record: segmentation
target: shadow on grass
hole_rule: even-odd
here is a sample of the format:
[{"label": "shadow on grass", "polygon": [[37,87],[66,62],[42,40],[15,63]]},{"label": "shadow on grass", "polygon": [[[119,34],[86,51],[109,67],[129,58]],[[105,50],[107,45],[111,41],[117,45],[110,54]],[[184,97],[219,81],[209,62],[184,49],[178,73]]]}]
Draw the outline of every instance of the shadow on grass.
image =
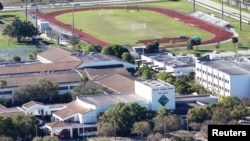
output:
[{"label": "shadow on grass", "polygon": [[11,18],[13,18],[17,16],[15,15],[0,15],[0,19]]},{"label": "shadow on grass", "polygon": [[14,44],[23,45],[35,45],[37,44],[31,41],[22,41],[18,42],[16,40]]},{"label": "shadow on grass", "polygon": [[48,41],[40,41],[43,43],[47,45],[51,45],[55,43]]},{"label": "shadow on grass", "polygon": [[250,49],[250,47],[239,47],[239,49],[241,49],[245,50]]}]

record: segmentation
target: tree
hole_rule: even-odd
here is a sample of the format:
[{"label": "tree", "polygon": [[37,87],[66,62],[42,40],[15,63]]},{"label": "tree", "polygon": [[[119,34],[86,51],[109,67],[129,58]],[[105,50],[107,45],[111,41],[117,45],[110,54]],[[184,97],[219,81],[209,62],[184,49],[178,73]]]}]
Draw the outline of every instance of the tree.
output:
[{"label": "tree", "polygon": [[166,116],[172,114],[172,111],[167,110],[166,107],[161,107],[161,108],[157,110],[156,120],[157,119],[162,119]]},{"label": "tree", "polygon": [[33,100],[38,97],[40,97],[39,95],[35,96],[36,94],[37,89],[36,88],[34,85],[25,85],[18,87],[15,91],[14,89],[13,96],[14,101],[19,102],[20,104]]},{"label": "tree", "polygon": [[13,121],[15,129],[16,136],[14,137],[20,137],[24,139],[26,139],[29,135],[34,136],[36,133],[36,128],[38,123],[37,119],[33,116],[27,115],[18,115],[13,117]]},{"label": "tree", "polygon": [[106,130],[107,129],[103,129],[107,123],[111,123],[112,125],[116,130],[115,132],[119,134],[123,135],[124,132],[130,132],[133,125],[136,122],[144,121],[150,118],[147,110],[145,107],[142,107],[136,103],[129,104],[119,103],[112,108],[104,112],[99,118],[98,128],[102,130]]},{"label": "tree", "polygon": [[9,137],[14,136],[14,126],[11,118],[6,116],[0,116],[0,128],[1,126],[0,131],[0,136],[4,136],[8,137],[9,135]]},{"label": "tree", "polygon": [[109,45],[104,48],[103,48],[101,52],[104,54],[115,56],[121,59],[122,58],[122,54],[125,52],[128,52],[129,53],[128,49],[123,47],[122,45],[114,44],[110,45]]},{"label": "tree", "polygon": [[72,47],[72,49],[79,52],[80,53],[82,53],[84,50],[85,46],[87,46],[87,44],[81,42],[77,44]]},{"label": "tree", "polygon": [[168,83],[173,84],[175,83],[176,79],[177,78],[170,73],[168,72],[163,71],[165,72],[162,72],[158,73],[157,78]]},{"label": "tree", "polygon": [[220,104],[225,108],[229,108],[231,110],[235,107],[233,106],[242,105],[241,101],[238,97],[234,96],[229,96],[231,97],[222,97],[222,99],[217,103]]},{"label": "tree", "polygon": [[248,116],[250,115],[250,109],[243,105],[236,105],[232,111],[230,111],[230,117],[235,120],[238,120],[243,119]]},{"label": "tree", "polygon": [[145,79],[152,79],[153,77],[153,75],[150,70],[146,70],[142,72],[142,78]]},{"label": "tree", "polygon": [[234,48],[235,46],[235,44],[238,43],[238,38],[237,37],[233,37],[232,40],[233,45],[234,43]]},{"label": "tree", "polygon": [[32,100],[36,100],[44,102],[51,102],[52,98],[56,95],[58,95],[58,84],[50,82],[50,81],[44,78],[42,78],[38,80],[36,84],[30,84],[21,86],[13,92],[13,99],[21,104]]},{"label": "tree", "polygon": [[204,108],[202,107],[198,107],[196,108],[192,108],[188,110],[187,117],[188,121],[193,122],[201,123],[210,118],[209,112],[206,112],[208,111]]},{"label": "tree", "polygon": [[190,86],[187,82],[180,79],[177,79],[174,84],[176,88],[176,92],[182,94],[184,94],[189,93],[190,87]]},{"label": "tree", "polygon": [[228,108],[220,107],[216,107],[213,112],[212,119],[214,121],[216,121],[226,124],[231,120],[230,114],[230,110]]},{"label": "tree", "polygon": [[85,95],[98,94],[102,94],[105,90],[106,88],[100,85],[101,84],[94,83],[94,82],[90,80],[85,80],[87,81],[82,81],[80,84],[75,87],[74,87],[72,95],[72,99],[74,99],[78,96]]},{"label": "tree", "polygon": [[56,137],[46,136],[42,137],[37,137],[33,138],[33,140],[31,141],[58,141],[60,140]]},{"label": "tree", "polygon": [[3,6],[1,2],[0,3],[0,10],[3,10]]},{"label": "tree", "polygon": [[89,44],[85,46],[84,50],[87,52],[101,52],[102,48],[100,45],[93,44]]},{"label": "tree", "polygon": [[43,141],[43,137],[37,137],[33,138],[33,140],[31,141]]},{"label": "tree", "polygon": [[185,79],[187,82],[191,82],[195,80],[195,72],[191,71],[193,72],[190,72],[187,76],[186,74]]},{"label": "tree", "polygon": [[218,42],[215,46],[217,52],[220,47],[220,42]]},{"label": "tree", "polygon": [[121,57],[123,58],[121,59],[127,62],[134,63],[134,60],[132,55],[128,52],[124,52]]},{"label": "tree", "polygon": [[144,66],[139,68],[138,67],[137,73],[138,75],[145,79],[149,79],[157,77],[155,75],[155,73],[153,69],[148,67],[149,66]]},{"label": "tree", "polygon": [[250,106],[250,97],[243,97],[241,101],[242,101],[243,105],[248,106]]},{"label": "tree", "polygon": [[21,57],[17,56],[14,56],[13,59],[14,61],[19,62],[21,61]]},{"label": "tree", "polygon": [[198,49],[198,45],[201,45],[201,38],[197,36],[195,36],[191,38],[188,42],[188,46],[187,46],[189,50],[192,50],[194,48],[192,47],[196,45],[197,47],[197,51]]},{"label": "tree", "polygon": [[161,133],[157,132],[155,133],[151,133],[148,135],[148,139],[151,141],[161,141],[163,137]]},{"label": "tree", "polygon": [[2,34],[5,35],[9,36],[11,39],[11,37],[14,38],[14,37],[18,39],[16,40],[20,43],[22,38],[31,37],[39,34],[39,32],[37,28],[35,27],[34,26],[30,21],[23,21],[23,22],[18,18],[16,17],[11,24],[6,26],[4,29]]},{"label": "tree", "polygon": [[145,50],[146,48],[146,53],[155,53],[159,52],[159,42],[157,41],[152,41],[154,42],[150,43],[147,44]]},{"label": "tree", "polygon": [[59,90],[58,84],[54,83],[53,83],[45,78],[40,78],[42,79],[39,79],[36,85],[37,89],[38,87],[39,92],[41,95],[45,95],[45,99],[49,99],[50,101],[50,103],[53,97],[54,96],[58,94],[58,90]]},{"label": "tree", "polygon": [[4,98],[4,89],[7,85],[7,81],[5,80],[0,80],[1,86],[1,87],[3,91],[2,96],[3,94],[3,100]]},{"label": "tree", "polygon": [[80,41],[80,39],[76,36],[75,35],[71,37],[70,40],[70,44],[73,46],[77,45]]},{"label": "tree", "polygon": [[29,59],[32,60],[36,60],[38,52],[39,53],[43,51],[40,49],[36,49],[32,50],[32,51],[29,55]]},{"label": "tree", "polygon": [[151,129],[150,124],[148,122],[144,121],[139,121],[141,122],[135,122],[133,125],[132,133],[134,133],[142,137],[143,140],[144,135],[148,134],[149,132],[150,134]]},{"label": "tree", "polygon": [[116,132],[117,128],[116,130],[117,126],[116,127],[115,123],[111,123],[105,122],[102,124],[98,123],[98,135],[109,137],[107,136],[115,136],[116,134]]},{"label": "tree", "polygon": [[175,131],[180,129],[181,127],[181,123],[180,119],[177,115],[173,114],[171,115],[166,116],[162,119],[157,119],[155,123],[154,130],[157,131],[163,132],[164,136],[166,134],[164,133],[169,133],[171,131]]}]

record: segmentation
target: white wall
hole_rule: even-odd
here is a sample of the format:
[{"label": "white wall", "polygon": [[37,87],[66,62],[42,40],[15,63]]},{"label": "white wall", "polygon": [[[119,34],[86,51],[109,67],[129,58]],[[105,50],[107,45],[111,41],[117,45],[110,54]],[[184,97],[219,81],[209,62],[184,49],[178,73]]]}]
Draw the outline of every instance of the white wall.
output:
[{"label": "white wall", "polygon": [[231,76],[231,85],[230,83],[231,87],[231,96],[237,96],[238,98],[249,97],[250,95],[250,86],[249,88],[250,76],[248,75],[233,75],[235,76]]},{"label": "white wall", "polygon": [[143,55],[141,55],[141,59],[143,60],[147,60],[145,61],[148,62],[154,63],[153,59],[147,56]]},{"label": "white wall", "polygon": [[[203,86],[208,89],[212,92],[221,96],[236,96],[240,98],[247,96],[250,96],[250,87],[249,89],[250,76],[249,74],[241,75],[230,75],[221,71],[212,68],[208,66],[204,65],[200,63],[196,63],[196,80]],[[197,69],[198,68],[201,70],[197,71]],[[199,79],[203,79],[204,80],[199,80]]]},{"label": "white wall", "polygon": [[81,115],[80,123],[84,124],[91,123],[96,123],[97,121],[97,117],[98,113],[97,115],[96,110],[92,110],[94,111],[91,111],[87,113]]},{"label": "white wall", "polygon": [[94,110],[95,108],[96,110],[96,106],[92,104],[87,103],[79,99],[78,100],[78,96],[77,99],[76,99],[78,104],[82,106],[83,107],[89,108]]},{"label": "white wall", "polygon": [[[168,102],[165,106],[167,109],[175,109],[175,90],[174,86],[168,84],[168,86],[160,87],[153,88],[142,83],[138,81],[135,81],[135,93],[143,97],[149,101],[150,103],[149,109],[155,111],[162,107],[162,106],[158,101],[162,95],[163,95],[170,100]],[[163,81],[162,83],[164,83]]]},{"label": "white wall", "polygon": [[104,112],[109,109],[115,106],[115,104],[109,104],[105,105],[97,105],[96,108],[96,113],[99,114],[100,112]]},{"label": "white wall", "polygon": [[49,114],[50,116],[51,112],[49,108],[49,106],[43,105],[37,105],[39,104],[35,105],[31,107],[26,110],[27,114],[34,115],[38,115],[38,110],[43,110],[43,115],[46,115],[46,111],[48,116]]},{"label": "white wall", "polygon": [[152,103],[151,107],[152,109],[150,110],[156,111],[162,107],[162,105],[157,101],[163,96],[165,96],[168,100],[169,98],[169,100],[165,106],[168,109],[175,109],[175,88],[173,87],[166,88],[166,87],[164,88],[154,88],[152,95]]},{"label": "white wall", "polygon": [[152,100],[152,88],[144,85],[144,84],[137,81],[135,81],[134,85],[135,83],[135,92],[136,94],[141,96],[146,99],[150,102],[150,104],[148,108],[151,110],[151,108],[152,104],[151,106]]},{"label": "white wall", "polygon": [[60,87],[58,88],[63,87],[68,87],[67,90],[60,90],[59,88],[59,93],[58,91],[59,95],[60,95],[68,93],[72,93],[73,91],[74,90],[69,88],[72,86],[78,86],[79,85],[78,81],[77,83],[65,83],[57,85]]},{"label": "white wall", "polygon": [[172,69],[174,69],[174,73],[178,73],[182,72],[182,74],[187,74],[194,71],[194,67],[190,67],[192,66],[188,67],[177,67]]},{"label": "white wall", "polygon": [[[13,87],[9,88],[4,88],[4,92],[3,94],[3,89],[0,89],[0,100],[1,98],[8,99],[12,98],[12,96],[13,91],[18,88],[16,87]],[[9,91],[11,91],[12,93],[10,94],[8,94],[4,93]]]},{"label": "white wall", "polygon": [[162,68],[166,69],[166,66],[164,61],[162,62],[161,62],[154,60],[153,63],[154,61],[154,65],[158,65],[158,67],[162,67]]},{"label": "white wall", "polygon": [[37,56],[37,60],[38,60],[42,63],[54,63],[38,55]]}]

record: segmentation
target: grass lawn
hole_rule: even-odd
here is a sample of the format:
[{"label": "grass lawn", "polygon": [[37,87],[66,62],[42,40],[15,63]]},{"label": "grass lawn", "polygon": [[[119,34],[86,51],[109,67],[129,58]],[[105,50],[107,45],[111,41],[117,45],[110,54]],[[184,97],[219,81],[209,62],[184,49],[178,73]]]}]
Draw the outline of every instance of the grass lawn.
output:
[{"label": "grass lawn", "polygon": [[[193,5],[185,0],[179,0],[178,2],[166,1],[159,2],[143,3],[138,3],[138,5],[147,6],[153,6],[165,8],[173,9],[184,12],[185,13],[191,13],[193,10]],[[230,22],[230,23],[235,29],[239,34],[239,41],[242,45],[243,46],[239,48],[241,49],[250,49],[250,25],[243,23],[242,26],[242,31],[239,31],[239,21],[234,19],[229,18],[225,16],[224,15],[224,19]],[[237,48],[236,49],[230,40],[229,42],[221,43],[220,50],[223,51],[235,51]],[[215,50],[215,45],[209,45],[200,47],[198,51],[196,51],[196,47],[195,46],[194,50],[190,52],[193,53],[197,52],[202,53]],[[22,19],[24,19],[24,13],[21,11],[11,12],[7,12],[1,11],[0,16],[0,20],[2,17],[2,15],[17,15]],[[197,5],[196,6],[196,10],[202,11],[211,14],[213,14],[218,17],[221,17],[221,15],[222,14],[213,12]],[[86,25],[86,23],[89,19],[79,19],[75,18],[76,21],[80,21],[82,23],[75,23],[77,26],[77,28],[83,26],[84,23],[86,26],[91,26],[93,24],[99,24],[97,23],[90,23],[89,25]],[[188,53],[189,51],[185,48],[180,48],[178,49],[172,49],[169,51],[173,51],[177,53],[184,52]],[[54,8],[52,9],[44,9],[41,11],[45,12],[49,12],[63,10],[67,8]],[[70,16],[66,16],[64,17],[68,19],[69,24],[71,24],[71,20]],[[0,45],[4,44],[2,39]],[[8,43],[6,39],[5,48]],[[107,34],[112,35],[112,34],[108,32],[104,34]],[[98,17],[99,15],[99,11],[96,13]],[[219,0],[212,0],[215,1],[219,2]],[[226,2],[224,6],[227,6]],[[163,31],[159,30],[163,33],[165,32]],[[131,29],[131,24],[130,26],[130,31]],[[122,42],[123,44],[123,40],[119,42]],[[103,22],[107,22],[105,21],[100,21]],[[175,31],[171,31],[169,32],[173,32]],[[246,10],[241,9],[244,11]],[[132,36],[131,34],[129,37]],[[77,13],[74,14],[77,15]],[[87,15],[82,15],[85,16]],[[100,36],[102,35],[97,35]]]},{"label": "grass lawn", "polygon": [[[100,15],[100,10],[90,10],[92,11],[74,12],[75,20],[75,28],[80,29],[98,38],[111,43],[124,44],[130,44],[134,45],[138,40],[150,39],[163,38],[163,37],[170,38],[175,38],[180,35],[184,35],[190,37],[197,35],[201,37],[203,41],[211,39],[214,35],[204,31],[191,26],[179,21],[156,12],[143,10],[131,12],[126,12],[126,10],[112,10],[113,14],[109,15]],[[67,13],[56,17],[58,20],[62,21],[67,24],[71,24],[72,18],[71,13]],[[147,27],[146,29],[142,29],[132,30],[132,24],[136,23],[140,24],[145,23]],[[110,10],[105,10],[108,14]]]}]

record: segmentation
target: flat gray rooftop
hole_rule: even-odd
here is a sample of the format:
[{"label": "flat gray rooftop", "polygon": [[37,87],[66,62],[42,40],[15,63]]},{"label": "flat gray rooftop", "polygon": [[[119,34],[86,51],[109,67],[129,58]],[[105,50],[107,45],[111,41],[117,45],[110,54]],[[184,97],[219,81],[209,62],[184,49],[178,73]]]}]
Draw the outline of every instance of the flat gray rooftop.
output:
[{"label": "flat gray rooftop", "polygon": [[151,79],[147,79],[149,80],[135,80],[137,81],[144,84],[145,85],[146,85],[153,88],[156,87],[166,87],[173,88],[173,86],[165,82],[163,82],[159,80]]},{"label": "flat gray rooftop", "polygon": [[95,106],[110,105],[120,103],[131,103],[141,101],[146,101],[146,99],[136,94],[97,94],[95,95],[81,96],[78,98],[84,102],[95,105]]},{"label": "flat gray rooftop", "polygon": [[245,61],[243,61],[237,60],[239,61],[231,60],[211,60],[213,61],[202,62],[202,64],[218,70],[228,74],[231,75],[239,75],[250,74],[250,63]]},{"label": "flat gray rooftop", "polygon": [[153,54],[144,54],[144,56],[146,56],[155,60],[159,62],[164,62],[166,65],[176,67],[190,66],[194,66],[195,64],[195,59],[190,56],[182,56],[184,55],[176,56],[172,56],[171,54],[165,53],[157,53]]}]

